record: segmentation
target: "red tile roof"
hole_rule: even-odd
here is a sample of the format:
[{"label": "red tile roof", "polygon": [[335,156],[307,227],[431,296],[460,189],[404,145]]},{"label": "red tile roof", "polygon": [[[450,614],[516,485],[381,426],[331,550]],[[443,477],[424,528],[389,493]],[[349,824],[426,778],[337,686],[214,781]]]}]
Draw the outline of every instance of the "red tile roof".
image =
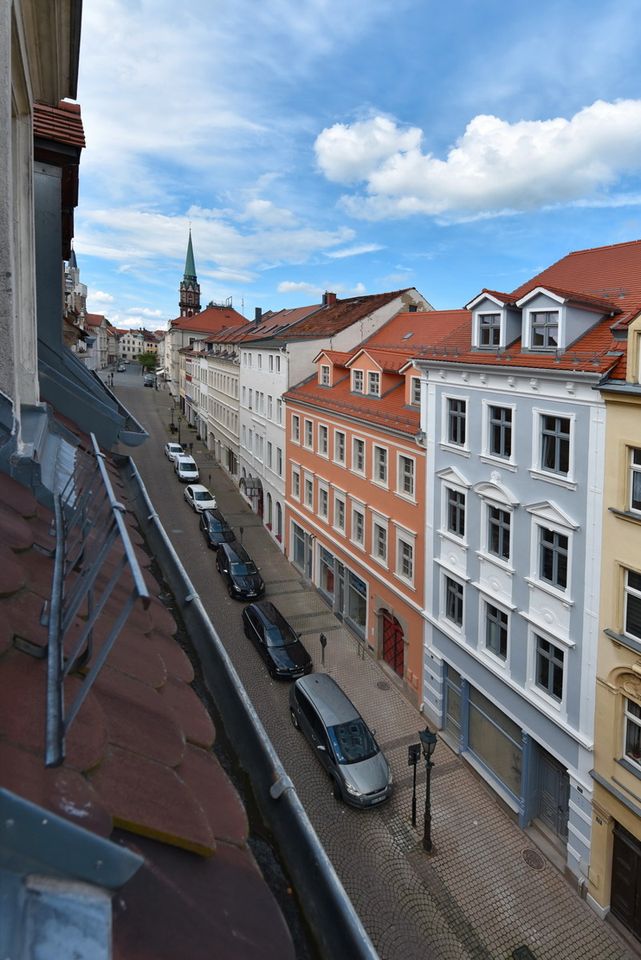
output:
[{"label": "red tile roof", "polygon": [[338,333],[367,316],[374,311],[407,293],[411,287],[401,290],[384,293],[338,300],[322,307],[310,316],[298,323],[287,331],[286,336],[287,340],[324,336],[329,337]]},{"label": "red tile roof", "polygon": [[86,313],[85,317],[85,321],[87,325],[94,326],[100,326],[106,319],[104,315],[90,313]]},{"label": "red tile roof", "polygon": [[632,241],[613,245],[574,251],[545,269],[512,292],[512,299],[518,300],[534,287],[552,285],[566,291],[571,291],[575,294],[585,294],[608,302],[612,309],[619,309],[629,320],[629,314],[641,310],[641,241]]},{"label": "red tile roof", "polygon": [[170,322],[170,329],[182,329],[199,333],[213,333],[231,328],[238,328],[247,324],[247,319],[231,307],[210,306],[200,312],[189,317],[178,317]]},{"label": "red tile roof", "polygon": [[[44,602],[50,598],[53,563],[52,513],[37,503],[31,492],[0,472],[0,785],[84,828],[143,853],[146,865],[119,893],[114,902],[114,957],[123,960],[173,960],[178,955],[192,959],[210,957],[213,943],[220,958],[293,960],[294,952],[289,931],[247,845],[248,825],[242,802],[213,751],[216,734],[212,720],[191,684],[194,674],[191,663],[174,636],[178,627],[171,613],[158,597],[165,588],[150,571],[151,560],[131,512],[124,514],[152,599],[147,610],[136,605],[69,731],[65,761],[59,768],[44,767],[44,718],[46,707],[47,661],[42,655],[47,645],[47,630],[40,621]],[[97,656],[119,612],[118,598],[130,595],[131,585],[120,581],[95,626],[93,657]],[[114,545],[96,586],[97,594],[120,562],[120,551]],[[117,469],[107,457],[105,462],[120,501],[127,501]],[[79,680],[71,674],[65,684],[66,700],[71,701]],[[82,629],[78,618],[69,633]]]},{"label": "red tile roof", "polygon": [[60,143],[64,143],[83,148],[85,144],[85,139],[79,104],[66,101],[60,101],[57,106],[53,106],[35,101],[33,109],[33,126],[34,136]]}]

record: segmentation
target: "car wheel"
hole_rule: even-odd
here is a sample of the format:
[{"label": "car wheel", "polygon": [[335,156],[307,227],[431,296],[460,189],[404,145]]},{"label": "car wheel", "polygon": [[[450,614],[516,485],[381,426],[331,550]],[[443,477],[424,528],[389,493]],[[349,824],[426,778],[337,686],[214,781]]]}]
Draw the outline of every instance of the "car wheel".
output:
[{"label": "car wheel", "polygon": [[300,727],[299,722],[296,715],[294,711],[290,707],[290,716],[292,724],[296,730],[300,731]]},{"label": "car wheel", "polygon": [[231,599],[232,598],[234,597],[234,593],[232,585],[230,585],[232,584],[228,585],[228,593]]},{"label": "car wheel", "polygon": [[332,776],[332,787],[333,797],[338,801],[342,801],[342,794],[340,786],[337,780]]}]

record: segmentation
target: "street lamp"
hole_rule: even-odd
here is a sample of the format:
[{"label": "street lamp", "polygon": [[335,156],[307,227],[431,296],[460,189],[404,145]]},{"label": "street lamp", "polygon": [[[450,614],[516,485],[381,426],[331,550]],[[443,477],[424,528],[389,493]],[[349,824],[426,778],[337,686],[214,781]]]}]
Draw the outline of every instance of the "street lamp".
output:
[{"label": "street lamp", "polygon": [[423,849],[427,852],[431,852],[433,848],[431,836],[431,770],[433,766],[431,758],[437,742],[437,736],[427,728],[423,731],[419,732],[419,735],[426,765],[426,786],[424,822]]}]

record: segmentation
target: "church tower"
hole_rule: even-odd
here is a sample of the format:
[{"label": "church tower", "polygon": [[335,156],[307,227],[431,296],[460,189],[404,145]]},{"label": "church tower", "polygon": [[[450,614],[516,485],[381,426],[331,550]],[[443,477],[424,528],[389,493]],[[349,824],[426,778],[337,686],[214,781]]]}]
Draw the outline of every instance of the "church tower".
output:
[{"label": "church tower", "polygon": [[200,287],[197,280],[192,243],[191,230],[190,228],[184,275],[183,279],[180,284],[179,304],[180,314],[181,317],[188,317],[200,312]]}]

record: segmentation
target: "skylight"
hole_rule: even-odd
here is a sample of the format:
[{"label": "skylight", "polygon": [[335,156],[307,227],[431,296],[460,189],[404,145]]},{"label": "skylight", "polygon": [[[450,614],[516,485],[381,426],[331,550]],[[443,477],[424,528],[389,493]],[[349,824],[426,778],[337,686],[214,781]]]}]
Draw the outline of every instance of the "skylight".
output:
[{"label": "skylight", "polygon": [[411,338],[413,335],[413,331],[412,331],[405,333],[402,338],[403,340],[407,340]]}]

